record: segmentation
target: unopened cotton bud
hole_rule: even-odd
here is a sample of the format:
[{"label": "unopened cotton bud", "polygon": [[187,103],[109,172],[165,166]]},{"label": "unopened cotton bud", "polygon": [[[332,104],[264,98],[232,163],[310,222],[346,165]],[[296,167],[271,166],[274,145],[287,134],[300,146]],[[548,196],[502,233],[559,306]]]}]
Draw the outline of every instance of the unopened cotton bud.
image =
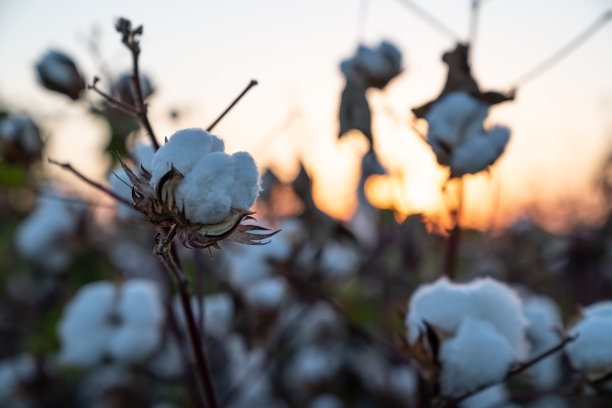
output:
[{"label": "unopened cotton bud", "polygon": [[85,88],[85,82],[81,74],[72,59],[63,53],[58,51],[48,51],[36,65],[36,68],[39,80],[44,87],[50,90],[61,93],[68,96],[73,100],[77,100],[82,92]]}]

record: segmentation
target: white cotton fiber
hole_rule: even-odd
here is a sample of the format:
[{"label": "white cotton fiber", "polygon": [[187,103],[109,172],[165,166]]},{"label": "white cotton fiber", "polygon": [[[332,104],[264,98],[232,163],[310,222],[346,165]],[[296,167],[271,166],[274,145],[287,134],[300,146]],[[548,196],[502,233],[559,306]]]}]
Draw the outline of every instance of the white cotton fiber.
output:
[{"label": "white cotton fiber", "polygon": [[150,172],[152,168],[152,164],[155,151],[153,147],[150,143],[146,143],[139,141],[134,144],[132,148],[132,154],[137,163],[138,170],[141,166]]},{"label": "white cotton fiber", "polygon": [[58,333],[62,347],[60,357],[61,363],[87,367],[100,362],[106,355],[122,363],[131,363],[145,359],[161,342],[161,325],[163,318],[163,309],[154,284],[144,280],[135,279],[118,288],[110,282],[95,282],[83,286],[72,301],[66,307],[58,327]]},{"label": "white cotton fiber", "polygon": [[169,139],[167,143],[156,152],[151,163],[152,171],[152,178],[151,183],[155,184],[166,172],[170,170],[172,165],[183,174],[188,173],[199,160],[204,156],[212,152],[220,152],[224,150],[224,144],[222,140],[215,136],[201,129],[193,128],[178,131]]},{"label": "white cotton fiber", "polygon": [[151,182],[154,186],[172,165],[183,174],[184,178],[173,193],[179,209],[184,209],[186,218],[193,224],[213,224],[221,221],[227,216],[232,208],[247,210],[253,205],[260,189],[258,169],[252,157],[247,152],[240,152],[230,156],[224,153],[224,145],[222,140],[201,129],[187,129],[176,132],[166,145],[160,148],[152,160],[153,175]]},{"label": "white cotton fiber", "polygon": [[493,128],[490,132],[476,134],[462,144],[457,147],[453,154],[450,166],[452,174],[459,176],[466,174],[473,174],[483,170],[488,166],[494,163],[504,151],[507,143],[510,137],[510,129],[498,126]]},{"label": "white cotton fiber", "polygon": [[[205,310],[205,323],[206,333],[210,335],[215,335],[220,337],[229,332],[234,316],[234,303],[231,297],[225,293],[218,293],[216,294],[205,296],[205,302],[204,306]],[[194,311],[198,310],[196,304]]]},{"label": "white cotton fiber", "polygon": [[435,283],[420,286],[410,299],[409,306],[409,312],[406,318],[407,333],[409,341],[412,345],[424,330],[423,320],[429,322],[448,336],[454,335],[464,320],[469,317],[489,322],[508,342],[514,350],[515,358],[520,359],[525,357],[527,350],[527,345],[524,332],[527,322],[523,315],[521,301],[514,291],[509,287],[490,278],[477,279],[469,283],[463,284],[452,283],[447,278],[440,278]]},{"label": "white cotton fiber", "polygon": [[594,379],[603,376],[612,371],[612,313],[611,315],[612,306],[611,302],[601,302],[590,306],[584,310],[584,316],[578,323],[569,330],[569,335],[578,335],[577,339],[566,346],[565,350],[573,366],[588,377]]},{"label": "white cotton fiber", "polygon": [[246,300],[251,306],[267,308],[272,308],[279,307],[281,303],[286,296],[287,292],[287,281],[282,277],[278,276],[263,279],[253,283],[246,287],[245,296]]},{"label": "white cotton fiber", "polygon": [[[59,196],[55,197],[39,197],[38,206],[19,226],[16,233],[16,248],[20,255],[53,271],[61,270],[67,266],[71,257],[69,249],[64,241],[77,229],[79,219],[78,212]],[[53,189],[49,189],[48,193],[55,196],[57,194]]]},{"label": "white cotton fiber", "polygon": [[464,319],[456,336],[444,342],[440,350],[440,359],[442,366],[441,389],[443,394],[447,396],[459,396],[483,386],[500,381],[504,378],[515,359],[513,349],[506,339],[496,329],[490,322],[468,317]]}]

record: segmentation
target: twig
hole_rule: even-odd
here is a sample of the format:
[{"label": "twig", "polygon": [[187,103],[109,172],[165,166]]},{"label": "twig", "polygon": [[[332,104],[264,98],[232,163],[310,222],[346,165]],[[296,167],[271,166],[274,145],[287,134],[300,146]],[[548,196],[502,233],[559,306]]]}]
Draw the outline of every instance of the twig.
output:
[{"label": "twig", "polygon": [[460,37],[451,29],[439,20],[419,6],[415,4],[412,0],[397,0],[401,3],[412,10],[416,14],[421,17],[424,21],[428,22],[433,28],[437,29],[440,33],[445,35],[450,38],[454,41],[458,41]]},{"label": "twig", "polygon": [[532,366],[538,363],[542,360],[563,349],[565,345],[577,339],[577,335],[566,337],[557,345],[545,351],[528,361],[519,365],[513,369],[509,371],[503,379],[499,381],[479,387],[458,397],[446,400],[446,406],[453,406],[470,397],[490,387],[503,382],[518,374],[523,372]]},{"label": "twig", "polygon": [[468,55],[469,60],[473,54],[474,44],[476,39],[478,24],[478,20],[481,3],[481,0],[471,0],[471,8],[469,28],[468,41],[470,52]]},{"label": "twig", "polygon": [[88,184],[110,196],[123,204],[132,208],[135,208],[134,204],[114,192],[110,190],[98,183],[90,179],[75,169],[68,163],[61,163],[50,158],[48,158],[48,162],[56,165],[72,173],[82,180]]},{"label": "twig", "polygon": [[463,179],[459,177],[458,184],[458,197],[457,206],[455,210],[451,212],[452,219],[454,224],[447,241],[447,248],[444,263],[444,276],[445,276],[452,280],[454,277],[455,268],[461,232],[460,224],[460,220],[463,204]]},{"label": "twig", "polygon": [[99,82],[99,77],[95,76],[92,84],[87,86],[87,89],[95,91],[99,95],[108,103],[113,106],[120,110],[124,111],[124,112],[134,116],[138,117],[139,113],[134,107],[124,103],[114,98],[110,95],[104,92],[97,87],[97,83]]},{"label": "twig", "polygon": [[249,84],[247,86],[234,100],[223,112],[206,130],[210,133],[213,129],[221,120],[239,101],[250,89],[258,84],[259,83],[255,80],[251,80]]},{"label": "twig", "polygon": [[177,285],[182,307],[187,325],[188,331],[198,370],[198,378],[206,399],[207,404],[207,408],[217,408],[218,406],[206,355],[203,349],[202,339],[196,324],[191,304],[188,279],[182,271],[177,266],[170,253],[170,248],[172,244],[176,229],[173,227],[166,236],[156,238],[157,243],[155,248],[155,252],[163,262],[165,267],[175,280]]},{"label": "twig", "polygon": [[586,28],[566,44],[542,62],[517,78],[511,88],[515,88],[532,80],[554,66],[554,65],[567,56],[585,42],[604,26],[612,17],[612,9],[605,12]]}]

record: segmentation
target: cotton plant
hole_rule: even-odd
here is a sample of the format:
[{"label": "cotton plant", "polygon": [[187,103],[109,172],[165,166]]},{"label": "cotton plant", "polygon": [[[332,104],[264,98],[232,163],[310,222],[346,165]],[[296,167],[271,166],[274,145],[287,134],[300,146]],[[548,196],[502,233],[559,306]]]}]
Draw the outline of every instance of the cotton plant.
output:
[{"label": "cotton plant", "polygon": [[18,253],[25,258],[46,270],[52,272],[64,272],[72,260],[76,247],[76,239],[86,208],[84,204],[72,202],[61,194],[55,187],[51,186],[43,190],[43,194],[38,197],[36,209],[18,226],[15,236],[15,245]]},{"label": "cotton plant", "polygon": [[521,300],[511,288],[490,278],[478,279],[466,284],[453,283],[444,277],[432,283],[420,286],[413,294],[408,305],[408,313],[405,318],[407,333],[408,351],[419,364],[423,375],[431,379],[440,379],[443,395],[455,397],[503,380],[513,365],[527,357],[528,345],[525,333],[528,322],[523,313]]},{"label": "cotton plant", "polygon": [[142,279],[131,279],[118,286],[105,280],[83,285],[76,295],[66,306],[58,327],[58,334],[61,344],[60,360],[63,364],[88,367],[98,364],[109,358],[118,363],[129,365],[143,362],[161,345],[163,323],[165,315],[158,288],[152,281]]},{"label": "cotton plant", "polygon": [[12,164],[22,164],[29,165],[40,158],[44,145],[40,130],[36,124],[29,115],[23,114],[15,114],[0,119],[0,157],[2,160]]}]

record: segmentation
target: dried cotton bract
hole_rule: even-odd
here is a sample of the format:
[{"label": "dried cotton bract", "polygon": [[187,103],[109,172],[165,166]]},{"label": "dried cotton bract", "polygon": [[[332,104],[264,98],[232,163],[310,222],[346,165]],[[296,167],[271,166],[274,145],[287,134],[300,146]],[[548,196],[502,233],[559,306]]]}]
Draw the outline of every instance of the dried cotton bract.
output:
[{"label": "dried cotton bract", "polygon": [[244,244],[261,245],[261,240],[270,237],[275,232],[258,234],[251,231],[267,231],[263,228],[255,225],[244,225],[240,222],[254,214],[248,210],[253,204],[259,192],[259,172],[253,159],[247,152],[239,152],[230,156],[224,153],[224,144],[222,140],[201,129],[185,129],[175,133],[168,142],[155,153],[151,165],[151,172],[141,168],[143,176],[138,176],[123,163],[122,165],[133,185],[133,198],[136,209],[146,215],[153,224],[159,226],[173,226],[180,240],[185,246],[199,248],[218,247],[218,241],[227,238]]},{"label": "dried cotton bract", "polygon": [[510,136],[510,131],[507,127],[495,126],[489,130],[485,130],[483,123],[487,116],[490,105],[477,99],[466,92],[451,92],[434,103],[425,117],[428,123],[427,142],[432,148],[440,165],[449,166],[451,177],[460,177],[466,174],[478,173],[494,163],[504,151]]}]

